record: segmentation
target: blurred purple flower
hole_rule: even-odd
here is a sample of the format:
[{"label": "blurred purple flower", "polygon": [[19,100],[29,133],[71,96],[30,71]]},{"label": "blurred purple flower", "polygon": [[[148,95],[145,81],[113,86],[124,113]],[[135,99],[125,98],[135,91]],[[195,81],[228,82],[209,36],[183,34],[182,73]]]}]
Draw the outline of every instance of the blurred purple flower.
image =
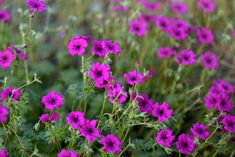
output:
[{"label": "blurred purple flower", "polygon": [[157,119],[161,122],[165,122],[170,118],[173,116],[173,110],[169,109],[169,104],[165,102],[164,101],[161,105],[158,103],[156,103],[153,107],[152,115],[157,118],[159,118]]},{"label": "blurred purple flower", "polygon": [[212,0],[198,0],[198,5],[201,10],[205,13],[209,13],[213,12],[216,8],[216,5],[214,1]]},{"label": "blurred purple flower", "polygon": [[102,136],[102,138],[100,142],[103,146],[103,148],[104,152],[109,153],[119,153],[123,150],[121,149],[122,141],[119,139],[121,138],[119,138],[113,134],[108,134],[110,135]]},{"label": "blurred purple flower", "polygon": [[78,154],[72,149],[69,150],[63,149],[62,150],[57,156],[58,157],[80,157],[79,154]]},{"label": "blurred purple flower", "polygon": [[26,2],[29,7],[31,12],[40,12],[41,13],[45,11],[47,6],[46,5],[44,1],[45,0],[26,0]]},{"label": "blurred purple flower", "polygon": [[159,131],[156,137],[156,139],[157,143],[163,146],[168,148],[171,147],[172,143],[175,139],[175,137],[172,133],[172,130],[171,130],[167,128],[163,130],[161,130]]},{"label": "blurred purple flower", "polygon": [[143,78],[144,78],[143,74],[137,72],[137,70],[133,70],[133,71],[128,72],[123,75],[123,76],[127,82],[128,84],[132,85],[139,84],[143,82]]},{"label": "blurred purple flower", "polygon": [[171,7],[174,13],[179,14],[186,14],[189,10],[187,4],[183,2],[177,1],[171,3]]},{"label": "blurred purple flower", "polygon": [[186,134],[181,134],[178,138],[178,139],[176,143],[177,150],[178,148],[180,152],[186,155],[188,155],[192,153],[193,153],[194,149],[195,151],[196,145],[194,143],[194,139],[190,136]]},{"label": "blurred purple flower", "polygon": [[204,52],[206,53],[202,54],[200,58],[203,64],[204,68],[209,69],[214,69],[218,68],[219,64],[218,61],[219,63],[219,61],[216,55],[213,54],[207,51],[208,52]]},{"label": "blurred purple flower", "polygon": [[190,129],[192,134],[198,138],[201,139],[205,140],[205,139],[209,137],[211,133],[207,130],[207,126],[203,124],[199,123],[194,123],[192,128]]},{"label": "blurred purple flower", "polygon": [[0,23],[6,23],[10,21],[11,16],[9,12],[5,10],[1,9],[0,10]]},{"label": "blurred purple flower", "polygon": [[48,110],[52,110],[56,108],[60,108],[64,105],[63,103],[64,97],[56,92],[57,91],[52,91],[45,96],[43,96],[41,102],[46,106],[44,107]]},{"label": "blurred purple flower", "polygon": [[72,38],[69,42],[67,46],[68,50],[69,48],[69,52],[72,56],[76,55],[81,56],[85,53],[86,47],[87,49],[88,44],[87,40],[86,40],[83,38],[79,36],[76,36]]},{"label": "blurred purple flower", "polygon": [[129,27],[130,32],[135,35],[141,37],[141,36],[145,36],[147,33],[148,29],[148,25],[142,20],[134,20],[130,22]]}]

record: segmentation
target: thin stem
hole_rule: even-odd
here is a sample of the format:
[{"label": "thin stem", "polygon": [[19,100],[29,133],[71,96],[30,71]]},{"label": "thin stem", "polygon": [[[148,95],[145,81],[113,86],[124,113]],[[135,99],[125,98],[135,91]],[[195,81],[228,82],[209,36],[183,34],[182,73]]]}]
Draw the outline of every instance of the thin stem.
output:
[{"label": "thin stem", "polygon": [[[101,115],[100,113],[101,119],[103,117],[104,109],[104,105],[105,107],[107,96],[107,92],[105,88],[105,90],[104,97],[101,110]],[[99,120],[97,127],[98,128],[100,124],[101,120]]]}]

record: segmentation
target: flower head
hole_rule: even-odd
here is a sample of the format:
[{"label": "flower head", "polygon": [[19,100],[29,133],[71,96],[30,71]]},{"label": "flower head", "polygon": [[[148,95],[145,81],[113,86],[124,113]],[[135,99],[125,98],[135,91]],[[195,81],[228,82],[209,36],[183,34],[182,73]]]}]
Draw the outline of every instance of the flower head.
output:
[{"label": "flower head", "polygon": [[1,149],[3,150],[0,150],[0,157],[8,157],[9,156],[7,151],[5,149]]},{"label": "flower head", "polygon": [[76,36],[72,38],[69,42],[67,46],[69,50],[69,52],[72,56],[76,55],[81,56],[85,53],[86,47],[87,49],[88,44],[87,40],[86,40],[83,38],[79,36]]},{"label": "flower head", "polygon": [[85,137],[89,142],[94,142],[98,136],[99,138],[100,136],[100,131],[97,127],[96,129],[97,120],[91,120],[93,121],[86,120],[84,124],[83,123],[81,130],[80,128],[81,135]]},{"label": "flower head", "polygon": [[177,142],[176,143],[177,150],[178,148],[180,152],[187,155],[191,154],[194,150],[195,150],[196,146],[194,143],[194,139],[190,136],[186,134],[181,134],[178,138]]},{"label": "flower head", "polygon": [[143,3],[146,10],[151,11],[159,11],[161,8],[161,3],[159,2],[152,2],[146,1]]},{"label": "flower head", "polygon": [[157,53],[158,57],[161,58],[169,59],[170,58],[176,54],[176,51],[170,47],[163,47],[159,49]]},{"label": "flower head", "polygon": [[117,42],[113,42],[112,40],[105,40],[104,43],[105,48],[108,53],[116,54],[120,54],[122,51],[121,47],[120,46]]},{"label": "flower head", "polygon": [[152,108],[154,104],[154,102],[149,98],[147,94],[140,94],[140,96],[136,98],[136,100],[138,104],[139,108],[141,112],[152,113]]},{"label": "flower head", "polygon": [[121,148],[122,142],[118,137],[113,134],[108,134],[110,135],[102,136],[102,138],[100,142],[103,146],[103,148],[104,152],[109,153],[119,153],[123,150]]},{"label": "flower head", "polygon": [[46,5],[44,1],[45,0],[26,0],[26,4],[27,3],[29,7],[31,12],[44,12],[46,9]]},{"label": "flower head", "polygon": [[105,42],[102,40],[97,40],[93,42],[92,53],[96,56],[98,56],[102,58],[105,58],[106,54],[108,53],[106,47],[105,46]]},{"label": "flower head", "polygon": [[111,76],[110,72],[110,68],[108,64],[104,63],[102,64],[98,62],[97,62],[93,64],[92,63],[92,67],[90,71],[89,72],[89,76],[96,81],[99,80],[109,79]]},{"label": "flower head", "polygon": [[216,69],[219,65],[217,56],[209,52],[204,52],[206,53],[202,54],[201,58],[200,58],[203,64],[204,68],[209,69]]},{"label": "flower head", "polygon": [[213,12],[216,8],[216,5],[214,1],[212,0],[198,0],[198,5],[201,10],[205,13],[209,13]]},{"label": "flower head", "polygon": [[185,49],[179,54],[177,54],[176,59],[177,63],[179,64],[188,65],[192,64],[196,64],[196,56],[194,52],[191,50]]},{"label": "flower head", "polygon": [[4,69],[5,69],[9,68],[12,62],[14,61],[15,57],[14,55],[8,47],[4,52],[0,52],[0,67]]},{"label": "flower head", "polygon": [[210,132],[207,130],[207,126],[203,124],[199,123],[194,123],[192,128],[190,129],[193,135],[200,139],[206,140],[205,139],[210,136]]},{"label": "flower head", "polygon": [[167,128],[167,129],[162,130],[158,132],[156,139],[157,143],[165,147],[171,147],[173,140],[174,142],[175,137],[172,133],[172,130],[171,130]]},{"label": "flower head", "polygon": [[221,94],[221,93],[229,95],[230,94],[234,93],[234,89],[232,85],[229,83],[223,80],[216,80],[215,79],[214,84],[210,89],[210,91],[214,93]]},{"label": "flower head", "polygon": [[64,105],[63,103],[64,97],[56,92],[57,91],[51,91],[51,92],[47,94],[48,95],[42,97],[42,103],[46,106],[44,107],[48,110],[52,110],[56,108],[60,108]]},{"label": "flower head", "polygon": [[0,103],[0,122],[3,123],[7,122],[7,117],[9,114],[9,109],[7,107],[3,106],[1,102]]},{"label": "flower head", "polygon": [[214,93],[209,93],[205,98],[204,100],[205,106],[206,104],[209,109],[213,109],[216,108],[220,100],[218,94]]},{"label": "flower head", "polygon": [[179,14],[183,14],[187,13],[189,9],[188,8],[187,4],[183,2],[177,1],[171,3],[171,7],[174,13]]},{"label": "flower head", "polygon": [[77,111],[72,111],[74,112],[70,112],[66,118],[67,123],[73,127],[75,129],[80,129],[85,122],[85,117],[83,112]]},{"label": "flower head", "polygon": [[115,82],[115,84],[110,86],[108,89],[108,94],[110,103],[114,103],[115,101],[121,104],[122,104],[126,101],[127,97],[127,93],[128,92],[124,91],[123,87],[119,82]]},{"label": "flower head", "polygon": [[48,114],[42,114],[39,119],[40,119],[41,122],[45,123],[49,122],[53,122],[54,123],[58,121],[60,117],[60,114],[56,112],[54,112],[54,114],[53,112],[51,116]]},{"label": "flower head", "polygon": [[148,29],[148,25],[142,20],[134,20],[130,22],[129,27],[129,31],[133,34],[137,36],[145,36],[147,33]]},{"label": "flower head", "polygon": [[156,19],[155,23],[157,27],[158,27],[164,31],[164,32],[168,32],[171,25],[171,19],[166,17],[167,16],[161,15],[159,15]]},{"label": "flower head", "polygon": [[233,107],[232,106],[232,102],[228,96],[224,94],[220,94],[219,97],[219,101],[217,105],[217,109],[220,111],[229,112],[231,111]]},{"label": "flower head", "polygon": [[69,150],[63,149],[62,150],[57,156],[58,157],[80,157],[79,154],[78,154],[72,149]]},{"label": "flower head", "polygon": [[157,103],[156,103],[153,107],[152,115],[157,118],[159,118],[157,119],[161,122],[163,122],[167,121],[171,116],[172,118],[173,112],[174,111],[168,108],[169,106],[169,104],[165,102],[161,104],[161,105]]},{"label": "flower head", "polygon": [[9,12],[5,10],[0,9],[0,23],[6,23],[10,21],[11,16]]},{"label": "flower head", "polygon": [[20,100],[20,97],[21,93],[20,89],[14,89],[14,87],[9,87],[5,89],[1,92],[0,97],[2,101],[7,101],[8,99],[12,101],[10,102],[15,102]]},{"label": "flower head", "polygon": [[138,84],[143,82],[143,78],[144,78],[143,74],[137,72],[137,70],[133,70],[133,71],[128,72],[123,75],[123,76],[127,82],[128,84],[133,85]]},{"label": "flower head", "polygon": [[235,133],[235,116],[229,115],[225,115],[223,119],[222,118],[222,123],[224,127],[225,130],[231,132]]},{"label": "flower head", "polygon": [[12,44],[9,48],[13,49],[21,59],[26,60],[28,60],[28,55],[24,52],[17,48],[17,47],[13,45]]},{"label": "flower head", "polygon": [[204,28],[199,28],[196,32],[199,43],[206,44],[212,44],[214,40],[214,36],[212,31],[210,29]]}]

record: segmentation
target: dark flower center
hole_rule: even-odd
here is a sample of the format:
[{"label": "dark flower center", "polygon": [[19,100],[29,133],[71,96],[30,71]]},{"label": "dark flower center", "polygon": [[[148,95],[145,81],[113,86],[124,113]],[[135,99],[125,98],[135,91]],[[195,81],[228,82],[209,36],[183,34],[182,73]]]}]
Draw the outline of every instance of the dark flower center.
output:
[{"label": "dark flower center", "polygon": [[38,3],[34,3],[33,6],[34,8],[38,8],[39,7]]},{"label": "dark flower center", "polygon": [[92,128],[88,128],[87,130],[88,134],[92,134],[93,133],[93,129]]},{"label": "dark flower center", "polygon": [[75,123],[78,122],[78,118],[77,117],[73,117],[73,120]]},{"label": "dark flower center", "polygon": [[216,103],[216,99],[214,98],[212,98],[211,101],[211,103],[215,104]]},{"label": "dark flower center", "polygon": [[80,49],[82,47],[80,45],[76,45],[76,49]]},{"label": "dark flower center", "polygon": [[0,14],[0,19],[4,17],[4,15],[2,14]]},{"label": "dark flower center", "polygon": [[206,34],[202,34],[202,38],[206,39],[207,37],[207,35]]},{"label": "dark flower center", "polygon": [[55,104],[56,100],[55,98],[51,98],[50,101],[51,104]]},{"label": "dark flower center", "polygon": [[96,72],[97,76],[100,76],[98,77],[102,76],[102,71],[98,71]]},{"label": "dark flower center", "polygon": [[188,147],[188,143],[187,142],[183,142],[182,145],[184,148]]},{"label": "dark flower center", "polygon": [[147,102],[146,101],[142,101],[141,104],[141,106],[146,106],[147,104]]},{"label": "dark flower center", "polygon": [[223,99],[220,104],[222,105],[220,106],[225,106],[226,104],[226,103]]},{"label": "dark flower center", "polygon": [[111,46],[108,47],[110,48],[108,49],[113,50],[113,47]]},{"label": "dark flower center", "polygon": [[206,58],[206,62],[210,64],[212,61],[210,58]]},{"label": "dark flower center", "polygon": [[98,46],[97,48],[96,46],[96,50],[100,52],[102,51],[102,47]]},{"label": "dark flower center", "polygon": [[8,60],[8,56],[3,56],[2,60],[3,58],[3,61],[7,61]]},{"label": "dark flower center", "polygon": [[136,77],[132,76],[131,79],[132,81],[136,81]]},{"label": "dark flower center", "polygon": [[201,133],[202,135],[203,131],[202,129],[198,129],[197,131],[200,135]]},{"label": "dark flower center", "polygon": [[167,138],[168,137],[164,134],[164,136],[163,134],[161,138],[163,139],[161,140],[166,140]]},{"label": "dark flower center", "polygon": [[115,144],[111,141],[110,141],[107,143],[109,147],[113,147],[114,145]]},{"label": "dark flower center", "polygon": [[138,26],[134,26],[134,30],[136,31],[140,31],[140,28]]},{"label": "dark flower center", "polygon": [[234,125],[234,123],[230,121],[229,123],[228,121],[228,126],[231,127],[235,126]]},{"label": "dark flower center", "polygon": [[163,110],[159,110],[158,114],[159,112],[159,115],[163,115],[164,113],[164,111]]},{"label": "dark flower center", "polygon": [[184,56],[184,60],[187,60],[185,61],[189,60],[189,57],[188,56]]}]

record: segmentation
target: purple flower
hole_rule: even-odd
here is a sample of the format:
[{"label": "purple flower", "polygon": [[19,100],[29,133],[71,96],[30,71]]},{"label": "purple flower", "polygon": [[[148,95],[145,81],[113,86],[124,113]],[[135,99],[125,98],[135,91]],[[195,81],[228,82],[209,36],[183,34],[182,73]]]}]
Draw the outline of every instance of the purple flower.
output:
[{"label": "purple flower", "polygon": [[124,74],[123,77],[124,77],[128,84],[133,85],[138,84],[143,82],[143,78],[144,78],[143,74],[137,72],[137,70],[134,70],[129,72]]},{"label": "purple flower", "polygon": [[72,149],[69,150],[63,149],[62,150],[57,156],[58,157],[80,157],[79,154],[78,154]]},{"label": "purple flower", "polygon": [[217,94],[221,93],[228,94],[228,95],[234,93],[234,89],[232,85],[230,83],[226,82],[223,80],[216,80],[215,79],[214,84],[210,89],[210,91],[214,93],[219,93]]},{"label": "purple flower", "polygon": [[51,116],[48,114],[42,114],[39,119],[40,119],[41,122],[45,123],[49,122],[53,122],[54,123],[58,121],[60,117],[60,114],[56,112],[54,112],[54,114],[53,112]]},{"label": "purple flower", "polygon": [[206,53],[202,54],[201,58],[200,58],[203,64],[204,68],[209,69],[216,69],[219,65],[217,56],[209,52],[204,52]]},{"label": "purple flower", "polygon": [[194,150],[195,150],[196,146],[194,143],[194,139],[190,136],[186,134],[182,134],[178,137],[178,141],[176,143],[177,150],[178,148],[180,152],[187,155],[191,154]]},{"label": "purple flower", "polygon": [[46,106],[44,107],[48,110],[52,110],[56,108],[60,108],[64,105],[63,103],[64,97],[56,92],[57,91],[51,91],[51,92],[47,94],[48,95],[42,97],[42,103]]},{"label": "purple flower", "polygon": [[140,96],[136,98],[136,100],[140,109],[141,112],[152,113],[152,107],[154,106],[154,102],[149,98],[147,94],[143,93],[145,94],[140,94]]},{"label": "purple flower", "polygon": [[96,56],[98,56],[102,58],[105,58],[106,54],[108,53],[106,47],[105,46],[105,42],[102,40],[97,40],[93,42],[92,53]]},{"label": "purple flower", "polygon": [[170,58],[176,54],[176,51],[170,47],[163,47],[159,49],[157,53],[158,57],[161,58],[169,59]]},{"label": "purple flower", "polygon": [[218,103],[220,100],[218,94],[212,93],[209,94],[205,97],[204,102],[207,106],[209,109],[215,109],[213,108],[217,107]]},{"label": "purple flower", "polygon": [[91,120],[93,121],[86,120],[84,124],[83,123],[81,130],[80,128],[81,135],[85,137],[89,142],[94,142],[98,136],[99,138],[100,136],[100,130],[96,128],[97,120]]},{"label": "purple flower", "polygon": [[222,121],[222,123],[224,127],[225,130],[231,132],[235,133],[235,116],[231,115],[225,115]]},{"label": "purple flower", "polygon": [[77,111],[72,111],[74,112],[70,112],[66,118],[67,123],[73,127],[75,129],[80,129],[85,122],[85,117],[83,112]]},{"label": "purple flower", "polygon": [[119,102],[117,103],[122,104],[126,101],[127,97],[127,93],[128,92],[124,91],[123,87],[119,82],[115,82],[115,84],[110,86],[108,89],[108,94],[110,103]]},{"label": "purple flower", "polygon": [[9,68],[12,62],[14,61],[15,57],[14,55],[8,47],[4,52],[0,52],[0,68],[1,66],[4,70],[5,69]]},{"label": "purple flower", "polygon": [[173,110],[172,110],[168,108],[169,106],[169,104],[165,102],[161,104],[161,105],[157,103],[153,106],[153,108],[152,115],[157,118],[159,118],[157,119],[161,122],[165,122],[170,118],[173,116]]},{"label": "purple flower", "polygon": [[185,49],[179,54],[177,54],[176,58],[176,62],[179,64],[188,65],[192,64],[196,64],[196,57],[195,53],[191,50],[187,49]]},{"label": "purple flower", "polygon": [[13,45],[12,44],[9,48],[13,49],[18,55],[21,59],[26,60],[28,60],[28,55],[24,52],[17,48],[17,47]]},{"label": "purple flower", "polygon": [[204,28],[199,28],[196,33],[197,35],[197,36],[199,43],[206,44],[212,44],[214,40],[214,36],[212,31],[210,29]]},{"label": "purple flower", "polygon": [[172,143],[175,139],[175,137],[172,133],[172,130],[171,130],[167,128],[166,129],[159,131],[156,137],[156,139],[157,143],[163,146],[168,148],[171,147]]},{"label": "purple flower", "polygon": [[174,13],[179,14],[186,14],[188,11],[189,10],[187,4],[183,2],[177,1],[171,3],[171,7]]},{"label": "purple flower", "polygon": [[3,150],[0,150],[0,157],[8,157],[9,156],[7,151],[5,149],[1,149]]},{"label": "purple flower", "polygon": [[171,24],[171,20],[165,16],[163,15],[159,15],[156,19],[155,23],[157,27],[158,27],[164,31],[164,32],[168,32],[169,30],[169,28]]},{"label": "purple flower", "polygon": [[151,22],[155,22],[157,18],[155,14],[141,14],[139,18],[139,19],[143,21],[147,24],[149,25]]},{"label": "purple flower", "polygon": [[102,64],[98,62],[97,62],[93,64],[92,63],[92,67],[90,71],[89,72],[89,76],[96,81],[99,80],[109,79],[111,76],[110,71],[110,69],[109,65],[104,63]]},{"label": "purple flower", "polygon": [[174,39],[179,40],[183,40],[187,38],[189,34],[190,27],[188,23],[185,21],[181,19],[175,18],[177,19],[172,19],[171,22],[171,26],[168,31],[168,32]]},{"label": "purple flower", "polygon": [[79,36],[76,36],[72,38],[69,42],[67,46],[69,50],[69,52],[72,56],[76,55],[81,56],[85,53],[86,47],[87,49],[88,44],[87,40]]},{"label": "purple flower", "polygon": [[199,0],[198,3],[199,8],[205,13],[209,13],[213,12],[216,8],[216,5],[213,0]]},{"label": "purple flower", "polygon": [[203,124],[199,123],[194,123],[192,128],[190,129],[192,134],[197,137],[197,138],[202,139],[204,140],[210,136],[210,132],[207,130],[207,126]]},{"label": "purple flower", "polygon": [[14,89],[14,87],[9,87],[5,89],[1,92],[0,97],[2,101],[7,101],[8,99],[12,101],[10,102],[15,102],[20,100],[20,97],[21,93],[20,89]]},{"label": "purple flower", "polygon": [[11,16],[9,12],[5,10],[0,9],[0,23],[6,23],[10,21]]},{"label": "purple flower", "polygon": [[7,117],[9,114],[9,109],[7,107],[3,106],[1,102],[0,103],[0,123],[4,123],[7,122]]},{"label": "purple flower", "polygon": [[30,11],[33,12],[44,12],[46,9],[46,3],[45,5],[44,0],[26,0],[26,2],[30,8]]},{"label": "purple flower", "polygon": [[121,148],[122,142],[118,137],[113,134],[108,134],[110,135],[102,136],[102,138],[100,142],[103,146],[103,148],[104,152],[109,153],[119,153],[123,150]]},{"label": "purple flower", "polygon": [[220,94],[219,97],[219,101],[217,105],[217,109],[220,111],[229,112],[232,110],[232,102],[228,96],[224,94]]},{"label": "purple flower", "polygon": [[129,27],[129,31],[133,34],[137,36],[145,36],[148,30],[148,26],[144,21],[140,20],[134,20],[130,22]]},{"label": "purple flower", "polygon": [[121,47],[120,46],[117,42],[113,42],[112,40],[105,40],[104,43],[105,48],[108,53],[116,54],[120,54],[122,51]]},{"label": "purple flower", "polygon": [[143,3],[146,10],[151,11],[159,11],[161,8],[161,3],[159,2],[150,2],[146,1]]}]

